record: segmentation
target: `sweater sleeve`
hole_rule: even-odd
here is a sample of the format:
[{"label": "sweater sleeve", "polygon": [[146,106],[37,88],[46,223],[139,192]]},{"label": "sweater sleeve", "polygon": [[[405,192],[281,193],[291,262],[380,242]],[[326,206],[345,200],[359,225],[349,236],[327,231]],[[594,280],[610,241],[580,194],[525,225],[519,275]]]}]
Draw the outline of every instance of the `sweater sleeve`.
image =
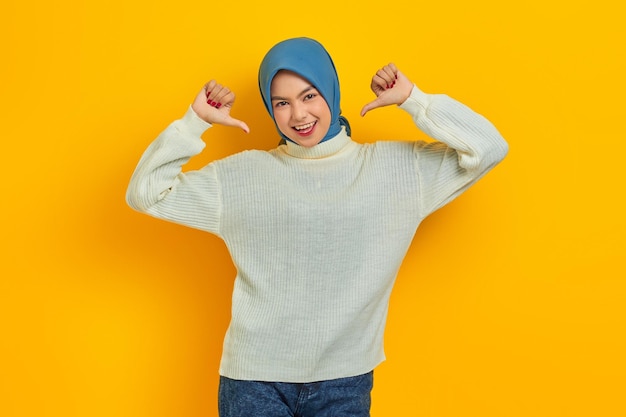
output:
[{"label": "sweater sleeve", "polygon": [[192,157],[200,153],[206,147],[200,136],[212,126],[198,117],[190,106],[185,115],[172,123],[151,143],[142,156],[131,178],[126,195],[126,200],[130,207],[138,211],[155,217],[213,233],[218,234],[221,209],[221,202],[219,184],[214,164],[210,164],[200,170],[183,173],[182,168]]},{"label": "sweater sleeve", "polygon": [[420,188],[420,209],[426,216],[451,201],[467,189],[502,160],[508,152],[508,144],[493,125],[485,118],[461,103],[445,95],[435,95],[427,94],[414,87],[409,98],[399,107],[409,113],[418,127],[435,141],[431,142],[419,141],[414,144]]}]

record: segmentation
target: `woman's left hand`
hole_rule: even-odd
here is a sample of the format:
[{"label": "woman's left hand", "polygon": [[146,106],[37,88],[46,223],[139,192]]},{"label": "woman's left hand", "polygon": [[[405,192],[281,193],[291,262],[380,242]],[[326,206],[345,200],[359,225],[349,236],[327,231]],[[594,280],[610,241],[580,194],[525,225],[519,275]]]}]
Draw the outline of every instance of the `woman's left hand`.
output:
[{"label": "woman's left hand", "polygon": [[403,73],[401,73],[393,63],[389,64],[378,70],[372,78],[370,87],[377,97],[377,98],[364,106],[361,111],[361,117],[371,110],[377,108],[395,104],[400,105],[408,98],[414,85]]}]

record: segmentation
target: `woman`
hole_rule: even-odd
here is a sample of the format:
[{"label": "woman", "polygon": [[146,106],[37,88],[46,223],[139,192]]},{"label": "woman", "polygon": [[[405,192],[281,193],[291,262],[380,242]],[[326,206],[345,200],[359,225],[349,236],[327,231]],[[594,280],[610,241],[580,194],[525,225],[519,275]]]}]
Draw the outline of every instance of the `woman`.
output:
[{"label": "woman", "polygon": [[259,86],[263,100],[284,143],[270,151],[246,151],[211,163],[200,170],[182,173],[182,166],[205,147],[200,135],[215,125],[233,126],[249,132],[247,124],[230,116],[236,95],[220,83],[209,81],[199,93],[182,119],[173,122],[145,151],[128,187],[127,201],[136,211],[210,232],[224,239],[237,270],[232,303],[232,318],[223,346],[219,400],[220,416],[369,416],[373,369],[384,360],[383,337],[389,297],[398,270],[421,220],[455,198],[504,158],[509,147],[491,123],[462,104],[446,96],[423,93],[391,63],[375,73],[370,86],[377,98],[363,107],[361,116],[376,108],[395,104],[410,114],[418,127],[435,141],[354,143],[347,120],[341,115],[339,82],[333,61],[321,44],[309,38],[295,38],[278,43],[266,55],[259,69]]}]

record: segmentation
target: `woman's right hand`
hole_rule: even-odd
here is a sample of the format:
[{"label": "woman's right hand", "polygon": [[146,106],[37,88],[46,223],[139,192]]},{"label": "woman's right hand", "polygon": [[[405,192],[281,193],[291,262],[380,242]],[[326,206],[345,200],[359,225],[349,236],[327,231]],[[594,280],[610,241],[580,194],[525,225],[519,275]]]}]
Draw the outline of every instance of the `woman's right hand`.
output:
[{"label": "woman's right hand", "polygon": [[247,133],[249,133],[249,129],[246,123],[230,116],[230,112],[235,100],[235,94],[229,89],[213,80],[207,82],[198,94],[192,104],[192,108],[197,115],[205,121],[212,124],[219,124],[234,127],[239,127]]}]

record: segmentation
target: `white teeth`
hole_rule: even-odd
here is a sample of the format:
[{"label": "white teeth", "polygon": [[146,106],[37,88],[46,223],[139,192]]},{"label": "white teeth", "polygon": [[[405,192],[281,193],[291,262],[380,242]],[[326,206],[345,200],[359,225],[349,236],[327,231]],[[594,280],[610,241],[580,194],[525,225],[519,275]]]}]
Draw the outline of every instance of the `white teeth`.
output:
[{"label": "white teeth", "polygon": [[301,130],[305,130],[310,128],[311,127],[316,123],[314,122],[309,123],[304,125],[296,126],[294,128],[299,131]]}]

